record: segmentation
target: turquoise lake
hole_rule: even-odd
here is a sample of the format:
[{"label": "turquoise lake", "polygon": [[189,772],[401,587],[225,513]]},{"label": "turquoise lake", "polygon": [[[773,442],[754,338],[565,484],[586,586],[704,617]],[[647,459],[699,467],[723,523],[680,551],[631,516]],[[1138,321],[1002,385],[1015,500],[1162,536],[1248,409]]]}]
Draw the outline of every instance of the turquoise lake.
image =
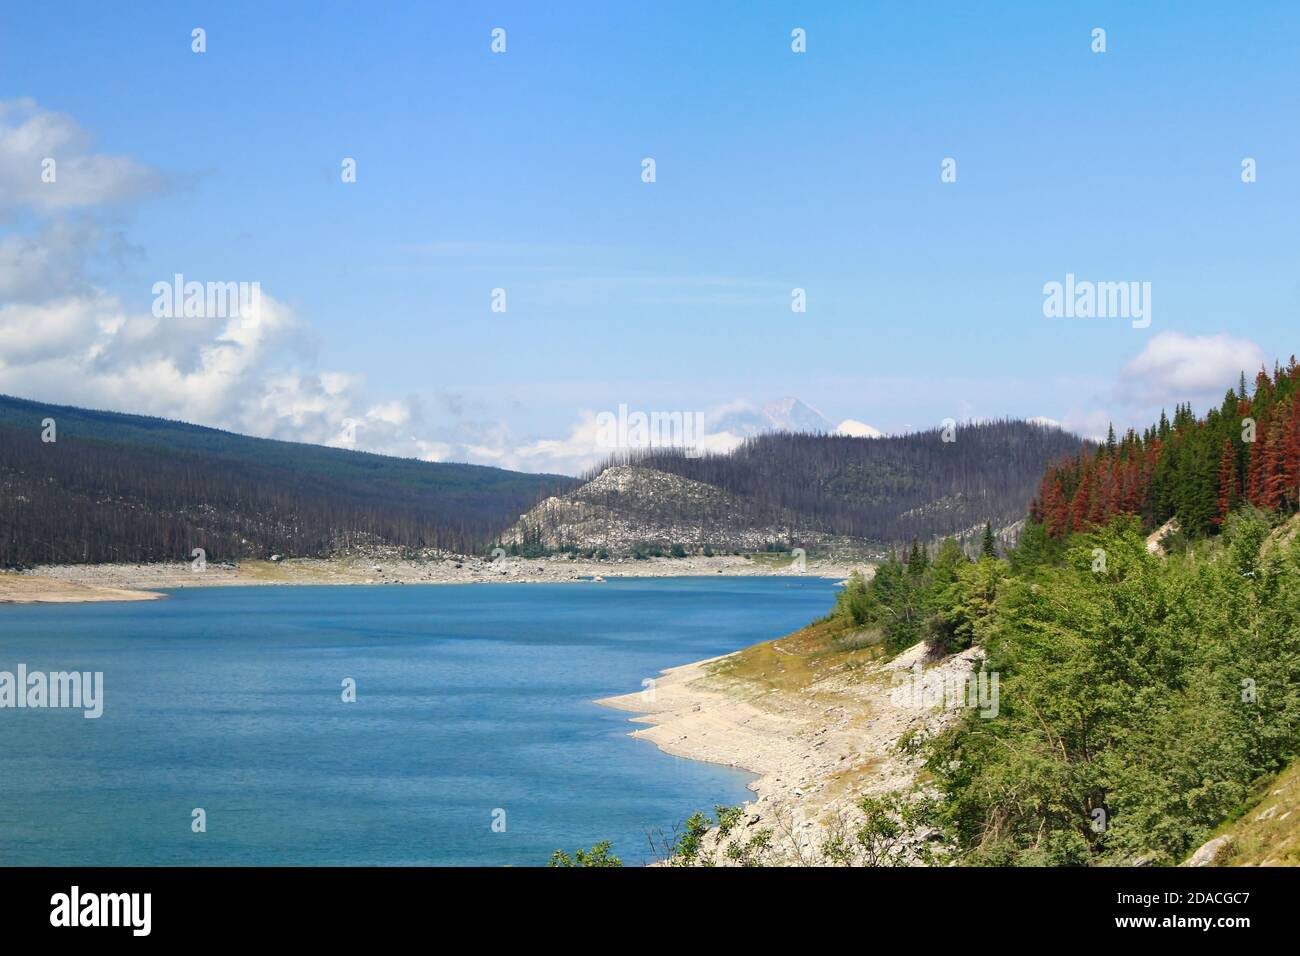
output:
[{"label": "turquoise lake", "polygon": [[[0,710],[0,865],[544,865],[552,852],[609,840],[628,865],[648,861],[646,830],[671,827],[696,810],[746,800],[747,773],[665,755],[650,743],[628,738],[630,714],[597,706],[592,699],[634,691],[664,668],[732,651],[794,630],[830,609],[835,584],[822,578],[713,578],[614,579],[602,584],[208,588],[172,591],[164,601],[137,603],[0,607],[0,671],[103,671],[105,708],[100,719],[84,719],[80,710]],[[206,810],[206,833],[191,830],[193,808]],[[356,680],[356,703],[341,701],[344,678]],[[505,810],[505,832],[492,829],[496,810]]]}]

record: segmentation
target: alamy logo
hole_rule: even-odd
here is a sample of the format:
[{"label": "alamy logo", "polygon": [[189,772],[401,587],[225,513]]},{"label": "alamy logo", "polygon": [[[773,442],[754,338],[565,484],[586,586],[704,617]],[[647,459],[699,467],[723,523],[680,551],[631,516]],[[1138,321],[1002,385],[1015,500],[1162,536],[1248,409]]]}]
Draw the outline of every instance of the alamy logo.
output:
[{"label": "alamy logo", "polygon": [[918,662],[910,671],[894,674],[890,700],[895,706],[914,709],[953,708],[977,708],[981,718],[995,718],[999,710],[999,672],[958,673],[926,672]]},{"label": "alamy logo", "polygon": [[73,885],[68,893],[54,894],[51,898],[50,925],[56,927],[130,927],[136,937],[148,936],[151,931],[151,893],[82,893],[77,885]]},{"label": "alamy logo", "polygon": [[627,404],[619,404],[617,413],[605,411],[598,414],[596,419],[597,431],[596,442],[599,447],[615,449],[633,449],[678,447],[686,449],[686,457],[697,457],[701,454],[698,445],[704,434],[704,412],[629,412]]},{"label": "alamy logo", "polygon": [[29,672],[25,664],[19,664],[16,673],[0,670],[0,709],[82,709],[84,718],[95,719],[103,715],[103,672]]},{"label": "alamy logo", "polygon": [[1075,274],[1067,273],[1065,282],[1049,281],[1043,285],[1043,315],[1048,318],[1111,318],[1130,319],[1133,329],[1149,328],[1151,322],[1151,282],[1096,282],[1076,279]]},{"label": "alamy logo", "polygon": [[260,282],[209,282],[185,281],[183,274],[176,273],[171,283],[161,281],[154,284],[151,290],[154,297],[152,312],[156,318],[241,318],[243,328],[254,328],[260,323]]}]

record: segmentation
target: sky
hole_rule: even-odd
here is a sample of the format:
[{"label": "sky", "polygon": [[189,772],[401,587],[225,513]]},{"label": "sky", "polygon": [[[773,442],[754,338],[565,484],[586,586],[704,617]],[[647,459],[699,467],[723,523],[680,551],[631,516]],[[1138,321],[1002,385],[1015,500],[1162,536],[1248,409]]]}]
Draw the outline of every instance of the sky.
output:
[{"label": "sky", "polygon": [[[705,415],[708,448],[729,447],[745,414],[777,398],[798,397],[835,424],[848,419],[891,433],[935,426],[947,418],[1044,417],[1090,436],[1148,423],[1175,402],[1216,403],[1239,374],[1299,352],[1296,208],[1300,208],[1300,5],[1185,3],[545,3],[52,3],[0,7],[0,394],[178,418],[244,432],[411,456],[573,473],[604,456],[596,422],[620,408]],[[258,282],[258,322],[154,314],[156,282]],[[1148,318],[1046,316],[1044,287],[1067,278],[1149,288]]]}]

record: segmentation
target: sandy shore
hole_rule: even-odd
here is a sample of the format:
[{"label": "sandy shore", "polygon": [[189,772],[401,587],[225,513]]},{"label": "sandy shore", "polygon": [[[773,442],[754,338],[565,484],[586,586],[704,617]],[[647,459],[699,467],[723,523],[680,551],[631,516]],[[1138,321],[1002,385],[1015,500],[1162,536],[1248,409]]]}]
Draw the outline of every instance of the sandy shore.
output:
[{"label": "sandy shore", "polygon": [[164,596],[159,593],[121,588],[95,586],[30,574],[22,574],[11,572],[0,572],[0,604],[55,603],[76,603],[154,600]]},{"label": "sandy shore", "polygon": [[29,571],[0,573],[0,602],[61,602],[152,599],[161,596],[149,592],[153,589],[226,586],[420,584],[596,582],[599,578],[724,575],[728,576],[795,575],[844,579],[856,568],[870,567],[858,562],[809,560],[805,572],[794,572],[787,559],[724,555],[709,557],[630,559],[605,561],[572,560],[559,556],[532,559],[506,558],[496,561],[463,557],[428,560],[342,558],[244,562],[238,565],[210,563],[198,571],[190,563],[70,565],[42,566]]},{"label": "sandy shore", "polygon": [[[643,725],[632,735],[652,742],[667,753],[744,769],[759,775],[750,785],[756,797],[746,805],[745,831],[768,826],[774,830],[779,863],[795,865],[824,864],[819,848],[832,833],[853,833],[858,815],[854,805],[861,797],[909,788],[915,780],[920,761],[897,747],[906,733],[932,735],[957,716],[960,710],[925,707],[895,690],[921,662],[928,676],[963,675],[975,668],[981,652],[973,650],[938,661],[924,661],[922,644],[883,664],[877,648],[829,655],[801,633],[729,655],[666,670],[644,691],[596,701],[604,705],[642,714],[631,721]],[[682,815],[708,808],[688,807]],[[715,845],[715,860],[725,862]]]}]

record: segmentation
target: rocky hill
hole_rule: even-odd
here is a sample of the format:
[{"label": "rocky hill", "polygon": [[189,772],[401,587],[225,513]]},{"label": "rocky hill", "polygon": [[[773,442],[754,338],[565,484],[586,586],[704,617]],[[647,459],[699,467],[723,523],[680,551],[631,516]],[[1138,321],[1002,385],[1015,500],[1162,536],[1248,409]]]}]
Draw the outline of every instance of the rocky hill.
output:
[{"label": "rocky hill", "polygon": [[502,536],[503,543],[628,554],[644,549],[759,550],[772,546],[875,551],[916,538],[926,541],[939,537],[977,538],[988,521],[1009,541],[1015,536],[1044,467],[1083,445],[1077,435],[1025,422],[993,422],[960,427],[945,435],[939,430],[877,439],[837,435],[784,433],[756,436],[729,454],[688,457],[681,449],[656,449],[624,456],[595,471],[584,485],[540,502]]},{"label": "rocky hill", "polygon": [[607,468],[598,477],[566,495],[547,498],[531,510],[502,537],[505,544],[521,544],[538,535],[542,544],[551,549],[572,548],[581,551],[607,550],[611,555],[626,555],[643,546],[668,550],[675,544],[691,549],[757,551],[771,544],[836,544],[834,536],[819,533],[809,522],[787,524],[780,513],[706,483],[644,467],[624,465]]}]

